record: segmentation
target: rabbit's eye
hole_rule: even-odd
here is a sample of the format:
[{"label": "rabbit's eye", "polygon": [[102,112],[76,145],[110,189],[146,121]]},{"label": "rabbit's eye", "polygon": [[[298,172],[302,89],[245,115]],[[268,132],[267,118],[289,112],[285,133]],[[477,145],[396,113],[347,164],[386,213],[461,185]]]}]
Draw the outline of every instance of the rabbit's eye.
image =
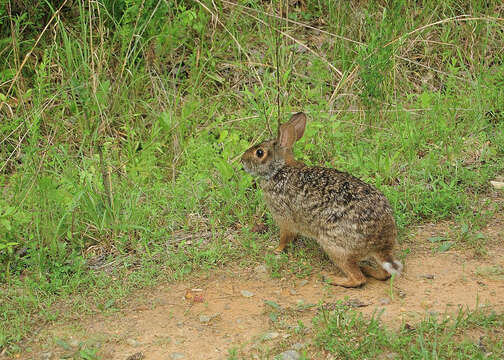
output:
[{"label": "rabbit's eye", "polygon": [[257,151],[256,149],[256,155],[258,158],[262,158],[264,154],[264,151],[262,149],[258,149]]}]

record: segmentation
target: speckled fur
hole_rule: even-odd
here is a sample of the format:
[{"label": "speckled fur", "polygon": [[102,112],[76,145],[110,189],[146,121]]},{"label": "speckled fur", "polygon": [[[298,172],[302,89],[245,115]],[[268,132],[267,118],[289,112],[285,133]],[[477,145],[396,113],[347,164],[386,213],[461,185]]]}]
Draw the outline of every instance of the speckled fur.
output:
[{"label": "speckled fur", "polygon": [[[309,167],[294,159],[292,155],[292,144],[282,142],[280,133],[278,138],[252,147],[243,154],[242,160],[245,170],[254,175],[260,176],[260,185],[263,190],[265,200],[273,217],[280,227],[280,245],[277,250],[282,251],[286,244],[298,234],[315,239],[334,262],[348,277],[332,281],[336,285],[352,287],[364,284],[366,280],[362,272],[381,280],[388,278],[390,273],[399,274],[403,265],[393,257],[392,252],[396,244],[397,231],[391,207],[385,196],[375,188],[351,175],[331,168]],[[359,261],[373,257],[382,268],[359,267]],[[283,131],[295,132],[292,127],[284,126]],[[256,154],[259,148],[264,154],[260,159]],[[290,122],[297,121],[294,117]],[[294,115],[299,117],[302,113]]]}]

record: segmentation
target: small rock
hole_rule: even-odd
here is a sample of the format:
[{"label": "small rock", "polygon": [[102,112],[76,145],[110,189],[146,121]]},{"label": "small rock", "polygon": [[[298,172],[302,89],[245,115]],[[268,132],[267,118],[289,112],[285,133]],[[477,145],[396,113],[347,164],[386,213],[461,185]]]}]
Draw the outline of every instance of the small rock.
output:
[{"label": "small rock", "polygon": [[352,299],[351,299],[346,302],[346,305],[351,307],[356,308],[365,307],[369,305],[368,303],[365,303],[358,299],[354,299],[356,298]]},{"label": "small rock", "polygon": [[75,348],[78,347],[79,347],[80,343],[77,339],[73,339],[69,341],[69,345]]},{"label": "small rock", "polygon": [[390,298],[386,297],[387,298],[381,298],[379,301],[380,305],[387,305],[391,303],[391,302]]},{"label": "small rock", "polygon": [[266,340],[271,340],[277,338],[280,334],[277,332],[268,332],[270,333],[266,333],[263,337],[263,340],[268,341]]},{"label": "small rock", "polygon": [[169,355],[169,356],[171,360],[180,360],[185,358],[185,355],[181,353],[175,352],[174,352]]},{"label": "small rock", "polygon": [[208,315],[200,315],[200,318],[199,316],[200,323],[207,324],[213,320],[214,319],[220,317],[220,313],[216,313],[218,314]]},{"label": "small rock", "polygon": [[283,360],[297,360],[301,358],[300,354],[297,351],[293,350],[288,350],[286,351],[281,353],[275,357],[275,358]]},{"label": "small rock", "polygon": [[246,290],[242,290],[241,292],[242,296],[249,298],[254,296],[254,293],[251,292]]},{"label": "small rock", "polygon": [[129,337],[126,341],[128,345],[132,346],[133,347],[137,347],[141,345],[137,340],[130,338]]},{"label": "small rock", "polygon": [[210,322],[212,318],[211,316],[205,315],[200,315],[199,319],[200,323],[206,324]]},{"label": "small rock", "polygon": [[138,352],[136,353],[131,355],[126,358],[126,360],[141,360],[145,357],[143,353],[142,352]]},{"label": "small rock", "polygon": [[181,327],[183,327],[184,323],[182,321],[178,321],[180,322],[177,322],[176,326],[180,328]]},{"label": "small rock", "polygon": [[53,358],[53,353],[51,352],[44,352],[40,354],[40,360],[49,360]]},{"label": "small rock", "polygon": [[297,294],[296,290],[292,289],[290,289],[290,294],[292,295],[296,295]]},{"label": "small rock", "polygon": [[300,287],[305,286],[308,282],[308,280],[304,279],[300,281],[299,284]]},{"label": "small rock", "polygon": [[303,343],[296,343],[292,345],[293,349],[298,351],[305,347],[306,345]]},{"label": "small rock", "polygon": [[432,274],[422,274],[424,275],[420,275],[419,277],[425,279],[433,279],[436,277]]}]

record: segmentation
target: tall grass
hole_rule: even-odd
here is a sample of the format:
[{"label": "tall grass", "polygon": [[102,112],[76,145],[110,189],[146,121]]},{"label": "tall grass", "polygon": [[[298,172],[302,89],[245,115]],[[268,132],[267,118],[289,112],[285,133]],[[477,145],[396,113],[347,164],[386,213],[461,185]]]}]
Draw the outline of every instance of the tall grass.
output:
[{"label": "tall grass", "polygon": [[252,179],[242,171],[236,159],[251,143],[269,136],[276,128],[278,110],[285,119],[290,111],[305,110],[311,119],[304,137],[295,148],[296,156],[309,163],[341,168],[379,186],[391,200],[400,229],[421,221],[452,218],[477,230],[483,212],[496,209],[482,206],[479,199],[491,190],[487,181],[503,171],[504,125],[503,4],[499,1],[478,2],[452,1],[337,2],[326,0],[306,2],[299,7],[280,6],[280,2],[182,1],[52,1],[24,4],[0,0],[0,185],[0,287],[1,348],[20,340],[36,321],[48,321],[60,317],[53,302],[79,293],[101,299],[120,298],[128,289],[152,283],[161,277],[173,279],[197,269],[219,265],[239,256],[244,248],[250,256],[262,256],[258,235],[249,233],[249,226],[266,211]]}]

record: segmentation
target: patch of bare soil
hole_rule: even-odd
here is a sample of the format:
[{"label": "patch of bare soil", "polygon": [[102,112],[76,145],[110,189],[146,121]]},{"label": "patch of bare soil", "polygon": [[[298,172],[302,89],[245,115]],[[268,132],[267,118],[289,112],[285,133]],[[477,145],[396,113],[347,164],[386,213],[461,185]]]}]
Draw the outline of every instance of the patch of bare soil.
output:
[{"label": "patch of bare soil", "polygon": [[[250,358],[270,358],[296,343],[309,343],[313,334],[309,331],[311,320],[316,314],[318,307],[309,304],[331,304],[342,300],[367,315],[382,311],[381,318],[386,325],[396,329],[403,322],[414,324],[429,313],[450,314],[457,312],[459,307],[474,309],[478,306],[487,305],[499,311],[504,311],[504,279],[497,269],[504,269],[503,224],[496,224],[485,233],[495,240],[484,258],[475,258],[470,251],[456,251],[436,252],[428,239],[447,230],[441,225],[419,227],[414,243],[425,246],[412,248],[405,260],[405,273],[391,283],[370,279],[362,288],[348,289],[328,285],[322,281],[322,274],[329,275],[332,269],[328,267],[306,279],[271,279],[262,264],[252,269],[230,268],[216,271],[205,277],[193,279],[179,283],[163,285],[152,291],[137,293],[138,300],[127,309],[109,316],[99,315],[74,323],[56,325],[46,331],[44,339],[65,339],[66,343],[75,346],[78,341],[99,344],[99,359],[227,359],[229,349],[238,348],[241,354],[250,354]],[[21,356],[22,359],[60,356],[70,350],[56,344],[41,346],[42,339],[34,339],[32,344],[42,350]],[[298,325],[301,320],[309,329],[300,337],[292,330]],[[289,315],[276,319],[271,315],[274,311]],[[411,243],[402,245],[403,250],[407,248]]]}]

